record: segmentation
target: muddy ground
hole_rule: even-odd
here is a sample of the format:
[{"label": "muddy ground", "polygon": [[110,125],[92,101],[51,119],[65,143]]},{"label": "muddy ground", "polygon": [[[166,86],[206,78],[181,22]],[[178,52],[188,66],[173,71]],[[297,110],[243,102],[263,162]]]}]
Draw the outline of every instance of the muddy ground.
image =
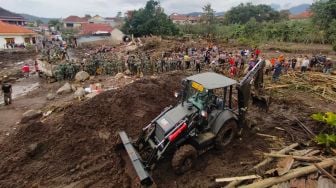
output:
[{"label": "muddy ground", "polygon": [[[0,187],[29,187],[33,186],[52,187],[138,187],[138,183],[133,176],[125,154],[116,147],[120,141],[117,134],[119,130],[124,130],[133,138],[139,133],[140,129],[146,125],[166,106],[175,104],[176,100],[172,93],[180,88],[180,81],[183,76],[182,72],[164,74],[158,77],[146,77],[119,89],[107,91],[89,100],[82,102],[76,102],[66,107],[63,111],[53,114],[42,122],[34,121],[20,126],[0,144]],[[269,112],[263,112],[252,106],[249,112],[249,119],[253,121],[256,126],[252,129],[244,129],[234,143],[228,147],[226,152],[222,153],[211,151],[203,155],[198,159],[197,164],[190,172],[179,176],[175,175],[171,167],[169,158],[161,162],[153,172],[153,177],[158,187],[199,187],[220,186],[214,184],[214,177],[224,177],[250,174],[249,169],[263,158],[263,153],[272,150],[278,150],[287,145],[294,142],[299,142],[305,145],[311,145],[310,139],[294,121],[290,120],[294,115],[317,133],[320,129],[317,124],[309,120],[309,114],[323,109],[316,109],[296,98],[280,97],[274,99]],[[262,133],[277,136],[279,140],[274,140],[257,135],[256,133]],[[274,127],[281,127],[288,131],[280,131]]]}]

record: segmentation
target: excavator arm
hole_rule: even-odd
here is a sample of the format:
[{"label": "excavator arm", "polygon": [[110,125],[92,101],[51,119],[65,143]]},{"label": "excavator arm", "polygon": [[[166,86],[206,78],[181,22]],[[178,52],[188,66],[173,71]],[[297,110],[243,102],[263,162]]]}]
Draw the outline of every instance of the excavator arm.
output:
[{"label": "excavator arm", "polygon": [[264,73],[263,70],[265,66],[265,61],[263,60],[259,60],[259,62],[254,66],[252,70],[249,71],[239,83],[237,86],[238,94],[239,119],[241,125],[245,125],[245,118],[249,102],[251,96],[251,92],[252,82],[254,85],[255,91],[257,95],[259,95],[261,91],[263,84],[263,77]]}]

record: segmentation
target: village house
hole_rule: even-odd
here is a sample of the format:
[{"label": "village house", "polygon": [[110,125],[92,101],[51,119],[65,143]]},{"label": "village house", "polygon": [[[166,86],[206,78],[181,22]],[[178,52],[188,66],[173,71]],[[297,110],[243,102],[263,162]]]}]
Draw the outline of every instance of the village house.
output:
[{"label": "village house", "polygon": [[115,28],[108,24],[103,24],[87,23],[81,25],[80,29],[78,42],[80,43],[87,42],[91,42],[100,40],[104,40],[108,39],[112,40],[116,42],[122,42],[124,35],[119,29]]},{"label": "village house", "polygon": [[293,15],[291,15],[289,17],[289,19],[294,20],[305,20],[311,18],[313,15],[314,14],[310,11],[305,11],[299,14]]},{"label": "village house", "polygon": [[178,24],[182,25],[187,24],[194,24],[198,22],[199,22],[200,18],[201,17],[193,16],[189,16],[181,14],[175,13],[174,13],[169,16],[169,17],[172,21],[174,24]]},{"label": "village house", "polygon": [[0,49],[12,48],[18,46],[24,46],[28,44],[35,44],[36,42],[36,38],[37,34],[34,32],[21,26],[10,24],[0,21]]},{"label": "village house", "polygon": [[77,16],[70,16],[64,19],[63,20],[64,28],[69,29],[79,28],[83,25],[81,24],[89,23],[88,19],[79,17]]},{"label": "village house", "polygon": [[89,19],[89,23],[102,24],[107,24],[113,27],[117,27],[121,25],[120,21],[121,21],[120,19],[109,17],[102,17],[98,15],[95,16]]},{"label": "village house", "polygon": [[26,25],[26,21],[27,22],[24,17],[18,14],[14,13],[11,12],[7,10],[0,7],[0,21],[11,24],[19,25],[23,26]]}]

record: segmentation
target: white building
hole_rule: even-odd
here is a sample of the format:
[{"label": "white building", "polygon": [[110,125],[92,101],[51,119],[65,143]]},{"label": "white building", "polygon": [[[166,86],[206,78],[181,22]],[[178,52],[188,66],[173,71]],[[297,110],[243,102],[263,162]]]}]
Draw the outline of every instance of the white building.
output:
[{"label": "white building", "polygon": [[0,49],[12,48],[16,45],[20,45],[35,44],[37,35],[36,33],[30,30],[23,27],[6,23],[0,21]]}]

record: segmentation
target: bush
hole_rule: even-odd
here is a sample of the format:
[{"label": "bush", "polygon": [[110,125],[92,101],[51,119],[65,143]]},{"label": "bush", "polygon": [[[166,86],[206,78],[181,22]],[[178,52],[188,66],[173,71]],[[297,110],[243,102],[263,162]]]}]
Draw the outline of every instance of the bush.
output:
[{"label": "bush", "polygon": [[317,137],[316,135],[315,141],[319,144],[324,145],[327,147],[332,147],[336,146],[336,136],[335,132],[336,124],[336,114],[332,112],[327,112],[324,114],[320,113],[314,114],[310,117],[315,120],[323,123],[328,126],[326,130],[325,128],[326,131],[322,131]]}]

